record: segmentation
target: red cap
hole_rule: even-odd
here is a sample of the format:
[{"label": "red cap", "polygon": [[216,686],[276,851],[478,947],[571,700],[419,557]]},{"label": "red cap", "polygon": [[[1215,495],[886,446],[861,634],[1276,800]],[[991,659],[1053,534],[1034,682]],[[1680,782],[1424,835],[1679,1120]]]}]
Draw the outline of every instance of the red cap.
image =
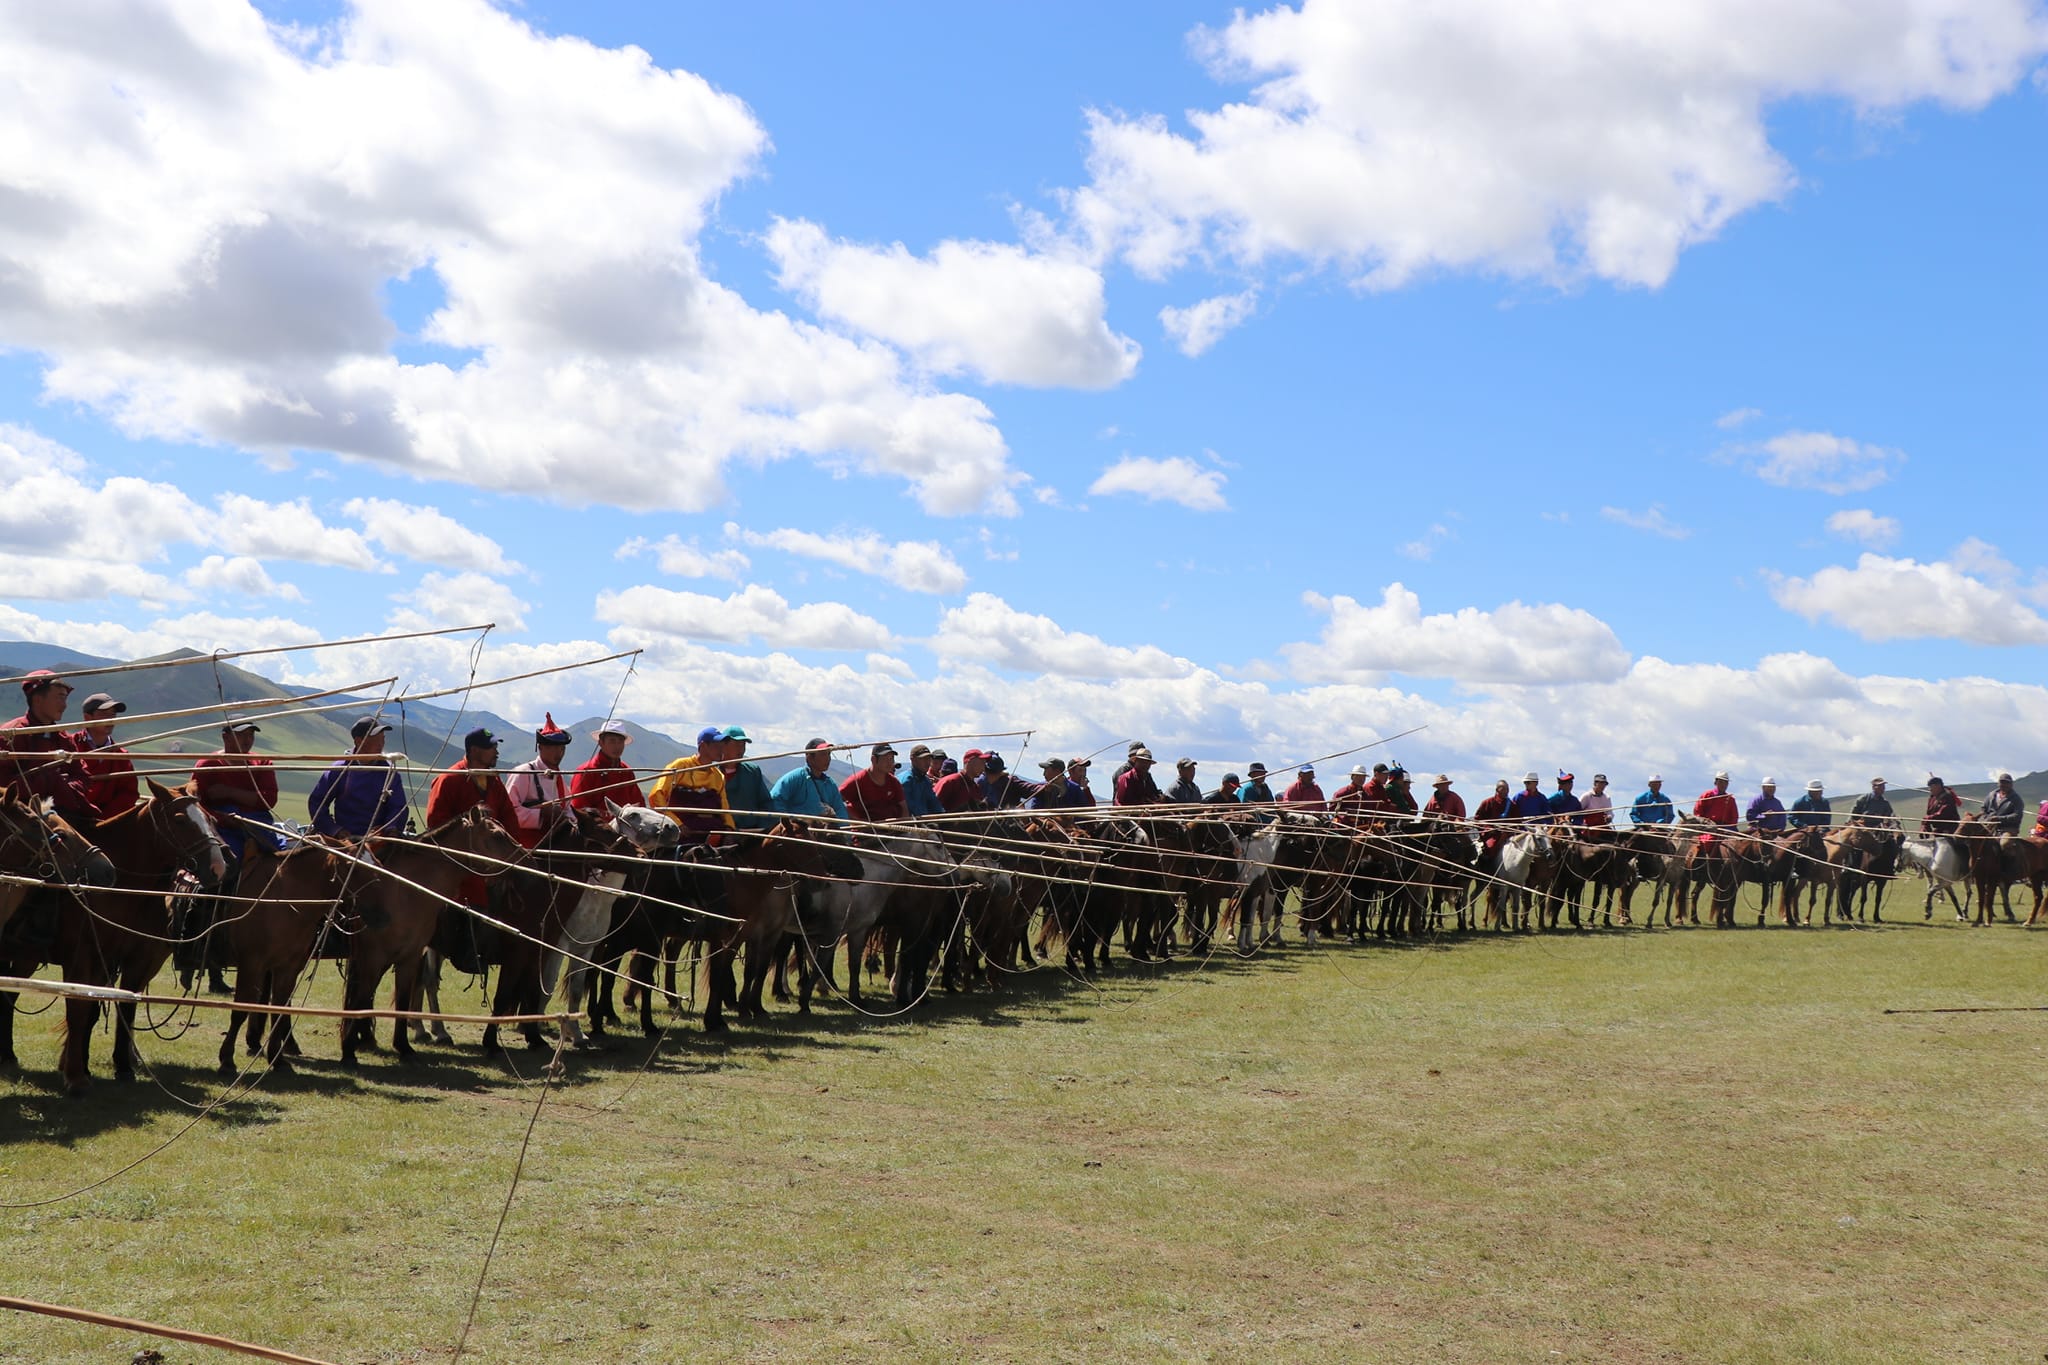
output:
[{"label": "red cap", "polygon": [[36,669],[23,676],[20,685],[25,695],[32,695],[53,684],[62,686],[69,690],[73,690],[69,683],[58,677],[51,669]]},{"label": "red cap", "polygon": [[973,748],[966,751],[961,757],[962,762],[978,758],[985,761],[991,756],[988,752],[977,748]]}]

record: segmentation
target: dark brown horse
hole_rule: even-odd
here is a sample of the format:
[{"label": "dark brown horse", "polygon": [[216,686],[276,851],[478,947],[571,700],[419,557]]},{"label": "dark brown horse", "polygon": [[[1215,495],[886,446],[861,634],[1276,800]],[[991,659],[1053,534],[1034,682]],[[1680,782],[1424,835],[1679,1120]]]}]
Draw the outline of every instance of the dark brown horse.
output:
[{"label": "dark brown horse", "polygon": [[[238,1004],[287,1004],[323,933],[337,937],[362,928],[349,905],[374,884],[375,872],[357,860],[361,854],[353,846],[311,842],[299,844],[282,854],[271,852],[261,840],[248,842],[238,881],[238,894],[251,899],[236,913],[215,920],[227,937],[227,958],[236,970],[234,1001]],[[262,1047],[267,1017],[257,1013],[233,1010],[217,1059],[222,1075],[234,1075],[233,1050],[238,1031],[248,1026],[247,1049],[252,1057]],[[269,1019],[267,1057],[273,1070],[289,1072],[287,1054],[296,1051],[290,1017]]]},{"label": "dark brown horse", "polygon": [[[478,810],[416,838],[377,838],[365,845],[378,867],[376,886],[363,899],[365,926],[350,942],[345,1007],[352,1009],[372,1008],[377,987],[388,970],[394,977],[394,1009],[416,1009],[423,954],[444,912],[464,914],[450,905],[468,876],[495,877],[505,869],[500,864],[517,863],[526,852],[497,824]],[[343,1064],[355,1066],[360,1045],[376,1046],[372,1020],[350,1020],[340,1029]],[[404,1021],[394,1021],[393,1048],[401,1060],[410,1060],[414,1052]]]},{"label": "dark brown horse", "polygon": [[[179,871],[204,869],[207,885],[218,885],[226,864],[219,834],[194,798],[148,781],[148,796],[130,809],[98,824],[92,837],[114,868],[113,886],[86,890],[75,896],[60,917],[55,950],[45,959],[61,965],[65,982],[142,991],[168,958],[173,944],[170,894]],[[81,1095],[89,1088],[89,1041],[101,1007],[97,1001],[66,1001],[64,1039],[60,1067],[68,1094]],[[117,1004],[113,1060],[117,1079],[130,1080],[134,1075],[133,1004]]]},{"label": "dark brown horse", "polygon": [[1680,819],[1681,832],[1694,836],[1683,854],[1691,896],[1696,897],[1701,889],[1708,890],[1713,927],[1734,928],[1736,903],[1741,877],[1737,861],[1736,840],[1724,831],[1696,826]]},{"label": "dark brown horse", "polygon": [[[74,827],[53,812],[43,812],[9,793],[0,797],[0,874],[41,882],[52,892],[81,883],[112,885],[115,869],[105,855]],[[0,935],[19,908],[38,888],[30,880],[0,882]]]}]

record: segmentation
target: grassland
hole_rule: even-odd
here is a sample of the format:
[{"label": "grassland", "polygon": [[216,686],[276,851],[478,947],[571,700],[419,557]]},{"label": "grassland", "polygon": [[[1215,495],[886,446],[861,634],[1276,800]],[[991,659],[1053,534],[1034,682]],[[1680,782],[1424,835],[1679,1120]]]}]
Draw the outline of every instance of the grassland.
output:
[{"label": "grassland", "polygon": [[[715,1044],[688,1027],[651,1054],[641,1042],[573,1068],[544,1106],[469,1344],[480,1361],[903,1360],[2039,1361],[2048,1347],[2040,1290],[2048,1249],[2046,1014],[1891,1015],[1885,1006],[2043,1003],[2043,939],[2019,930],[1913,925],[1882,929],[1627,932],[1308,952],[1119,972],[1098,987],[1041,970],[1004,995],[935,1000],[913,1022],[783,1014]],[[410,1073],[380,1055],[347,1076],[326,1030],[305,1034],[313,1065],[228,1104],[150,1162],[90,1194],[0,1218],[5,1291],[230,1333],[348,1363],[444,1360],[462,1321],[537,1094],[530,1082],[467,1051],[434,1050]],[[0,1082],[0,1199],[20,1203],[85,1184],[164,1142],[216,1091],[211,1023],[146,1047],[154,1077],[67,1103],[51,1085],[54,1013],[23,1022],[27,1075]],[[0,1361],[125,1361],[144,1341],[102,1330],[10,1317],[0,1321]],[[166,1344],[169,1361],[219,1358]]]}]

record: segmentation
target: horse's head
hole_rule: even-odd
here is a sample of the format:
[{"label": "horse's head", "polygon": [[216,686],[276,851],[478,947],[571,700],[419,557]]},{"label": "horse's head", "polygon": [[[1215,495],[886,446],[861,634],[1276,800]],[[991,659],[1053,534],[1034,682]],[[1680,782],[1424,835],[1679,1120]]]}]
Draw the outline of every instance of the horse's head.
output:
[{"label": "horse's head", "polygon": [[161,844],[169,851],[174,861],[195,871],[204,865],[208,884],[217,885],[225,878],[227,871],[226,846],[211,816],[190,791],[170,789],[150,778],[144,778],[150,796],[137,808]]},{"label": "horse's head", "polygon": [[655,810],[642,806],[621,806],[607,799],[607,817],[605,824],[612,832],[625,840],[637,853],[648,856],[667,855],[681,843],[681,828],[675,821]]},{"label": "horse's head", "polygon": [[115,867],[105,853],[82,835],[59,815],[52,811],[41,817],[47,833],[49,847],[59,877],[69,883],[83,882],[95,886],[112,886],[116,877]]}]

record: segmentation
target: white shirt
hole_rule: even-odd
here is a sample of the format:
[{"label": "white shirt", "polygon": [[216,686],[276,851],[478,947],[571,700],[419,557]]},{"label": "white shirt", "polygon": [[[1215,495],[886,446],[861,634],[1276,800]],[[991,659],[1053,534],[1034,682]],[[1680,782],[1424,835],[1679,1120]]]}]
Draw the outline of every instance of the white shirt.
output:
[{"label": "white shirt", "polygon": [[554,815],[537,803],[544,801],[557,802],[556,812],[566,805],[568,793],[561,770],[548,767],[537,757],[512,769],[507,787],[521,829],[531,832],[541,831]]}]

